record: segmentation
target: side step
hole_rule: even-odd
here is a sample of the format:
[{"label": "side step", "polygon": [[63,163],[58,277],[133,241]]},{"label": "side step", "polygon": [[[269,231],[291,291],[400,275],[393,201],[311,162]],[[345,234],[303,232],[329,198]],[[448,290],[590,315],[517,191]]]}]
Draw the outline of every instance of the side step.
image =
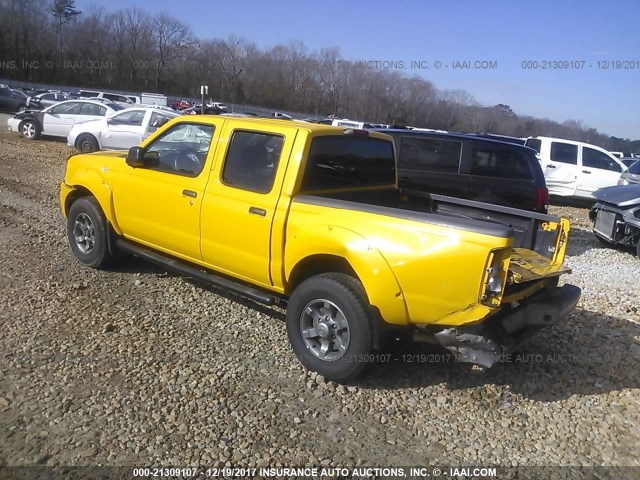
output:
[{"label": "side step", "polygon": [[206,272],[169,257],[123,239],[117,239],[116,244],[117,248],[125,252],[163,266],[182,275],[194,278],[203,282],[235,293],[260,303],[268,305],[273,305],[282,303],[282,299],[278,296],[267,293],[260,290],[224,277],[216,274]]}]

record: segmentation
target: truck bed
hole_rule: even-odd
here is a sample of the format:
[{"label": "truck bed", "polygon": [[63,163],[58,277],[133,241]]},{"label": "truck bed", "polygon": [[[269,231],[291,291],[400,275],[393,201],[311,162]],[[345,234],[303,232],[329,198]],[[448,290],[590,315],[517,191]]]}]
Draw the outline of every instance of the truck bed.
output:
[{"label": "truck bed", "polygon": [[554,257],[559,228],[552,228],[552,224],[559,224],[561,219],[556,216],[457,198],[410,190],[388,189],[380,190],[337,192],[323,194],[298,196],[296,200],[311,203],[383,214],[425,222],[465,229],[497,236],[514,238],[513,247],[532,250],[548,258]]}]

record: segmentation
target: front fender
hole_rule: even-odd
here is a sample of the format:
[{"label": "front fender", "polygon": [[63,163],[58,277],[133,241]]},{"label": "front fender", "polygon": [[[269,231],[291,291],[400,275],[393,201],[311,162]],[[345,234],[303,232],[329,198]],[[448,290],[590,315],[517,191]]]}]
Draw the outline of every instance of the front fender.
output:
[{"label": "front fender", "polygon": [[105,178],[100,175],[96,170],[86,169],[76,170],[73,174],[69,174],[65,177],[65,181],[61,184],[60,201],[63,212],[66,216],[74,199],[89,194],[95,197],[101,208],[106,218],[111,225],[116,234],[122,235],[122,231],[118,224],[116,217],[112,199],[113,197],[111,188]]},{"label": "front fender", "polygon": [[312,226],[306,225],[304,229],[292,229],[287,239],[285,254],[285,277],[288,282],[296,266],[307,258],[317,255],[326,255],[335,256],[346,260],[353,269],[363,285],[370,304],[376,307],[379,311],[383,320],[387,323],[401,325],[408,324],[409,319],[403,292],[392,270],[381,252],[370,243],[367,239],[355,232],[341,227],[324,224]]}]

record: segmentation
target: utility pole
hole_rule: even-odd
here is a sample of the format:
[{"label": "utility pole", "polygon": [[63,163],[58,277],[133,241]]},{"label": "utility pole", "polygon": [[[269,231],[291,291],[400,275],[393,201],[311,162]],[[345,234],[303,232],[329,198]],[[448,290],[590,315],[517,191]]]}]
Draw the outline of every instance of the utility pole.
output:
[{"label": "utility pole", "polygon": [[205,107],[205,103],[204,100],[205,94],[208,94],[208,86],[206,85],[201,85],[201,114],[204,114]]}]

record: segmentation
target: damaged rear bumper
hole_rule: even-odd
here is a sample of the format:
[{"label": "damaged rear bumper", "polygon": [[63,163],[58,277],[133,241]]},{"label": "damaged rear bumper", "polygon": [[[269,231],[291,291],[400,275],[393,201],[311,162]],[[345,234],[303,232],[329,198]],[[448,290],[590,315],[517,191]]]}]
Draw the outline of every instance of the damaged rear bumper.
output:
[{"label": "damaged rear bumper", "polygon": [[572,285],[565,285],[561,287],[544,290],[515,306],[507,307],[483,323],[466,327],[449,328],[436,333],[435,336],[439,343],[453,353],[456,357],[457,361],[477,364],[487,368],[499,361],[500,357],[510,353],[528,341],[544,327],[557,324],[566,318],[575,307],[581,295],[581,289]]}]

